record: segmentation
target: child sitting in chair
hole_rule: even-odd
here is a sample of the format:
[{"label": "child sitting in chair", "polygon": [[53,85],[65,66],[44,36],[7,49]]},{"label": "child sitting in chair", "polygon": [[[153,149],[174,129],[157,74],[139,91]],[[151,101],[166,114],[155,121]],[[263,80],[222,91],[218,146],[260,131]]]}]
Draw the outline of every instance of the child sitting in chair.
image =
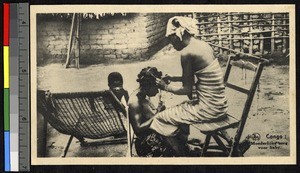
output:
[{"label": "child sitting in chair", "polygon": [[[122,102],[122,98],[124,98],[126,103],[126,105],[129,99],[129,96],[128,91],[123,88],[123,79],[122,75],[118,72],[113,72],[108,75],[108,84],[109,88],[115,95],[118,99],[119,100]],[[123,104],[125,104],[124,102]]]}]

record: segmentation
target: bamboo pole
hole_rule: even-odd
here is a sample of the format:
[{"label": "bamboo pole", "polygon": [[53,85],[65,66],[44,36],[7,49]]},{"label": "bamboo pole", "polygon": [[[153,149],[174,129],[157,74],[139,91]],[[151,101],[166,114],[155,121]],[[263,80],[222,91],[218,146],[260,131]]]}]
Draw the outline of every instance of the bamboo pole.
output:
[{"label": "bamboo pole", "polygon": [[[288,40],[283,38],[283,46],[282,46],[284,51],[285,49],[286,51],[287,45],[286,47],[287,41]],[[283,21],[283,25],[286,25],[286,21],[284,20]],[[284,15],[284,19],[286,16],[284,13]],[[288,25],[287,24],[287,26],[288,26]]]},{"label": "bamboo pole", "polygon": [[[223,33],[219,34],[218,33],[214,34],[204,34],[200,36],[209,36],[224,35],[242,35],[242,33]],[[250,35],[250,33],[255,34],[264,33],[273,32],[276,30],[266,30],[264,31],[258,31],[248,32]],[[280,31],[288,31],[288,29],[283,29]]]},{"label": "bamboo pole", "polygon": [[[250,27],[249,26],[250,30],[249,35],[250,39],[249,52],[251,54],[253,54],[253,35],[252,31],[253,29],[252,24],[254,23],[250,22],[249,23]],[[252,16],[250,14],[249,17],[250,21],[251,21]]]},{"label": "bamboo pole", "polygon": [[[252,39],[255,40],[262,40],[274,38],[275,39],[285,38],[286,39],[290,37],[288,36],[277,36],[275,37],[257,37]],[[222,40],[249,40],[251,39],[247,37],[245,38],[230,38],[220,39]],[[208,41],[218,41],[219,39],[212,39],[210,40],[205,40]]]},{"label": "bamboo pole", "polygon": [[[275,47],[274,42],[275,42],[274,38],[271,38],[271,52],[274,52]],[[274,24],[275,24],[274,21],[275,20],[272,20],[272,28],[271,37],[274,37],[275,35],[274,29],[275,31]],[[275,17],[273,13],[272,15],[272,19],[274,19],[274,18]]]},{"label": "bamboo pole", "polygon": [[224,47],[214,44],[208,42],[209,45],[217,47],[221,49],[223,49],[227,50],[236,54],[238,54],[252,58],[256,60],[260,60],[265,62],[269,62],[270,61],[264,58],[261,58],[261,57],[245,53],[241,52],[231,49]]},{"label": "bamboo pole", "polygon": [[[273,26],[272,24],[252,24],[252,26],[259,26],[257,27],[262,26]],[[288,24],[277,24],[279,25],[274,24],[274,26],[283,26],[288,26]],[[237,26],[240,27],[247,27],[251,25],[243,25],[241,26]],[[284,21],[285,21],[285,20],[284,19]]]},{"label": "bamboo pole", "polygon": [[[221,35],[220,36],[221,32],[220,23],[217,24],[218,30],[217,28],[217,33],[219,41],[218,44],[219,42],[219,46],[222,46]],[[218,23],[220,20],[220,17],[218,15],[217,19]],[[219,53],[222,54],[223,52],[222,48],[221,50],[220,48]]]},{"label": "bamboo pole", "polygon": [[[232,34],[230,34],[229,37],[229,45],[231,49],[233,48],[232,41],[231,37],[232,39]],[[229,33],[233,32],[232,31],[232,23],[229,23]],[[231,21],[231,17],[233,16],[228,15],[228,21]]]},{"label": "bamboo pole", "polygon": [[210,24],[225,23],[236,23],[251,22],[249,21],[253,22],[266,21],[273,21],[273,22],[277,20],[289,20],[289,18],[275,18],[273,19],[259,19],[245,20],[231,21],[232,22],[227,21],[207,22],[203,22],[196,24],[199,25],[206,24]]},{"label": "bamboo pole", "polygon": [[73,14],[72,21],[70,31],[69,38],[68,49],[67,53],[67,57],[65,65],[66,68],[68,68],[70,64],[70,56],[72,48],[72,45],[74,30],[75,14],[74,12]]},{"label": "bamboo pole", "polygon": [[242,41],[247,39],[244,38],[240,40],[240,44],[241,48],[240,47],[240,52],[244,52],[244,47],[243,49],[244,43],[244,41]]},{"label": "bamboo pole", "polygon": [[78,70],[79,68],[80,52],[80,18],[81,14],[76,14],[76,19],[77,17],[76,21],[77,19],[76,23],[77,27],[76,25],[76,43],[75,58],[75,65]]},{"label": "bamboo pole", "polygon": [[[240,47],[240,52],[244,52],[244,39],[242,40],[240,40],[240,44],[241,48]],[[244,18],[244,14],[242,17]]]},{"label": "bamboo pole", "polygon": [[[263,27],[264,26],[272,26],[272,24],[255,24],[251,25],[252,26],[259,26],[257,27],[261,26]],[[241,28],[245,27],[249,27],[250,25],[242,25],[238,26],[235,26]],[[217,28],[217,26],[214,26],[210,27],[201,27],[204,29],[213,28]],[[279,24],[277,25],[273,25],[276,26],[290,26],[287,24]],[[226,28],[226,26],[220,26],[220,28]],[[233,25],[232,27],[234,27]],[[232,26],[232,23],[231,24]]]},{"label": "bamboo pole", "polygon": [[[251,15],[260,14],[287,14],[284,12],[272,13],[268,12],[254,13],[246,12],[248,13],[234,13],[222,14],[226,16],[240,15],[253,14]],[[199,17],[196,15],[195,14],[196,18],[206,18],[213,17],[217,17],[220,15],[211,15]]]},{"label": "bamboo pole", "polygon": [[[260,52],[262,56],[264,52],[264,39],[261,39],[260,42]],[[260,37],[263,37],[263,34],[260,34]]]}]

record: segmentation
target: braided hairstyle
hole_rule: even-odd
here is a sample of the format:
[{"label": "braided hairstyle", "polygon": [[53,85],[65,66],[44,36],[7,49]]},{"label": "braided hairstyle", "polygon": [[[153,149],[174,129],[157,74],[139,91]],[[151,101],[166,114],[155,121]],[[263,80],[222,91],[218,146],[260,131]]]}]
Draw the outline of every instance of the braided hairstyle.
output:
[{"label": "braided hairstyle", "polygon": [[157,68],[155,67],[146,67],[148,68],[143,68],[139,74],[138,75],[138,79],[136,81],[140,83],[140,87],[145,87],[156,86],[156,78],[161,79],[162,75],[162,72],[157,70]]}]

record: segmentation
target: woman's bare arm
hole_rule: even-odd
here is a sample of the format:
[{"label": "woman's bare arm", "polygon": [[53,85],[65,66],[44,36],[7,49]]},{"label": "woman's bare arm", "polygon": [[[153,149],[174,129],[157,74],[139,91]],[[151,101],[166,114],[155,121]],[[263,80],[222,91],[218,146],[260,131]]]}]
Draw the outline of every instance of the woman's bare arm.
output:
[{"label": "woman's bare arm", "polygon": [[165,89],[165,90],[173,93],[179,95],[186,95],[190,96],[192,90],[192,86],[194,82],[194,75],[192,69],[192,65],[191,58],[188,56],[190,55],[182,55],[181,58],[181,64],[183,73],[181,78],[182,80],[182,87],[176,87],[168,85],[166,85],[166,83],[160,85],[164,85],[163,89]]},{"label": "woman's bare arm", "polygon": [[175,82],[182,82],[182,76],[170,76],[170,81]]}]

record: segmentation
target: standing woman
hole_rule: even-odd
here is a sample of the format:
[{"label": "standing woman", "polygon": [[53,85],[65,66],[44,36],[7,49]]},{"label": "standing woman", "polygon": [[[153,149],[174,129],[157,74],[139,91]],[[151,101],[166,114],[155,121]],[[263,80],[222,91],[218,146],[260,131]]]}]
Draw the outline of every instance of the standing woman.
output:
[{"label": "standing woman", "polygon": [[[224,118],[228,109],[228,104],[225,95],[225,87],[223,81],[223,74],[218,61],[214,56],[213,50],[209,44],[194,37],[198,32],[195,19],[176,16],[177,17],[170,18],[167,25],[166,36],[175,49],[181,53],[182,76],[176,77],[168,75],[161,80],[158,85],[161,89],[178,95],[187,95],[190,100],[176,106],[167,109],[159,113],[154,117],[150,127],[152,129],[158,133],[166,137],[167,141],[171,144],[179,156],[186,156],[182,145],[178,134],[182,134],[179,127],[183,124],[189,124],[203,122],[215,121]],[[182,82],[182,86],[179,88],[168,84],[171,82]],[[192,101],[191,100],[196,98],[191,95],[197,95],[197,99]]]}]

